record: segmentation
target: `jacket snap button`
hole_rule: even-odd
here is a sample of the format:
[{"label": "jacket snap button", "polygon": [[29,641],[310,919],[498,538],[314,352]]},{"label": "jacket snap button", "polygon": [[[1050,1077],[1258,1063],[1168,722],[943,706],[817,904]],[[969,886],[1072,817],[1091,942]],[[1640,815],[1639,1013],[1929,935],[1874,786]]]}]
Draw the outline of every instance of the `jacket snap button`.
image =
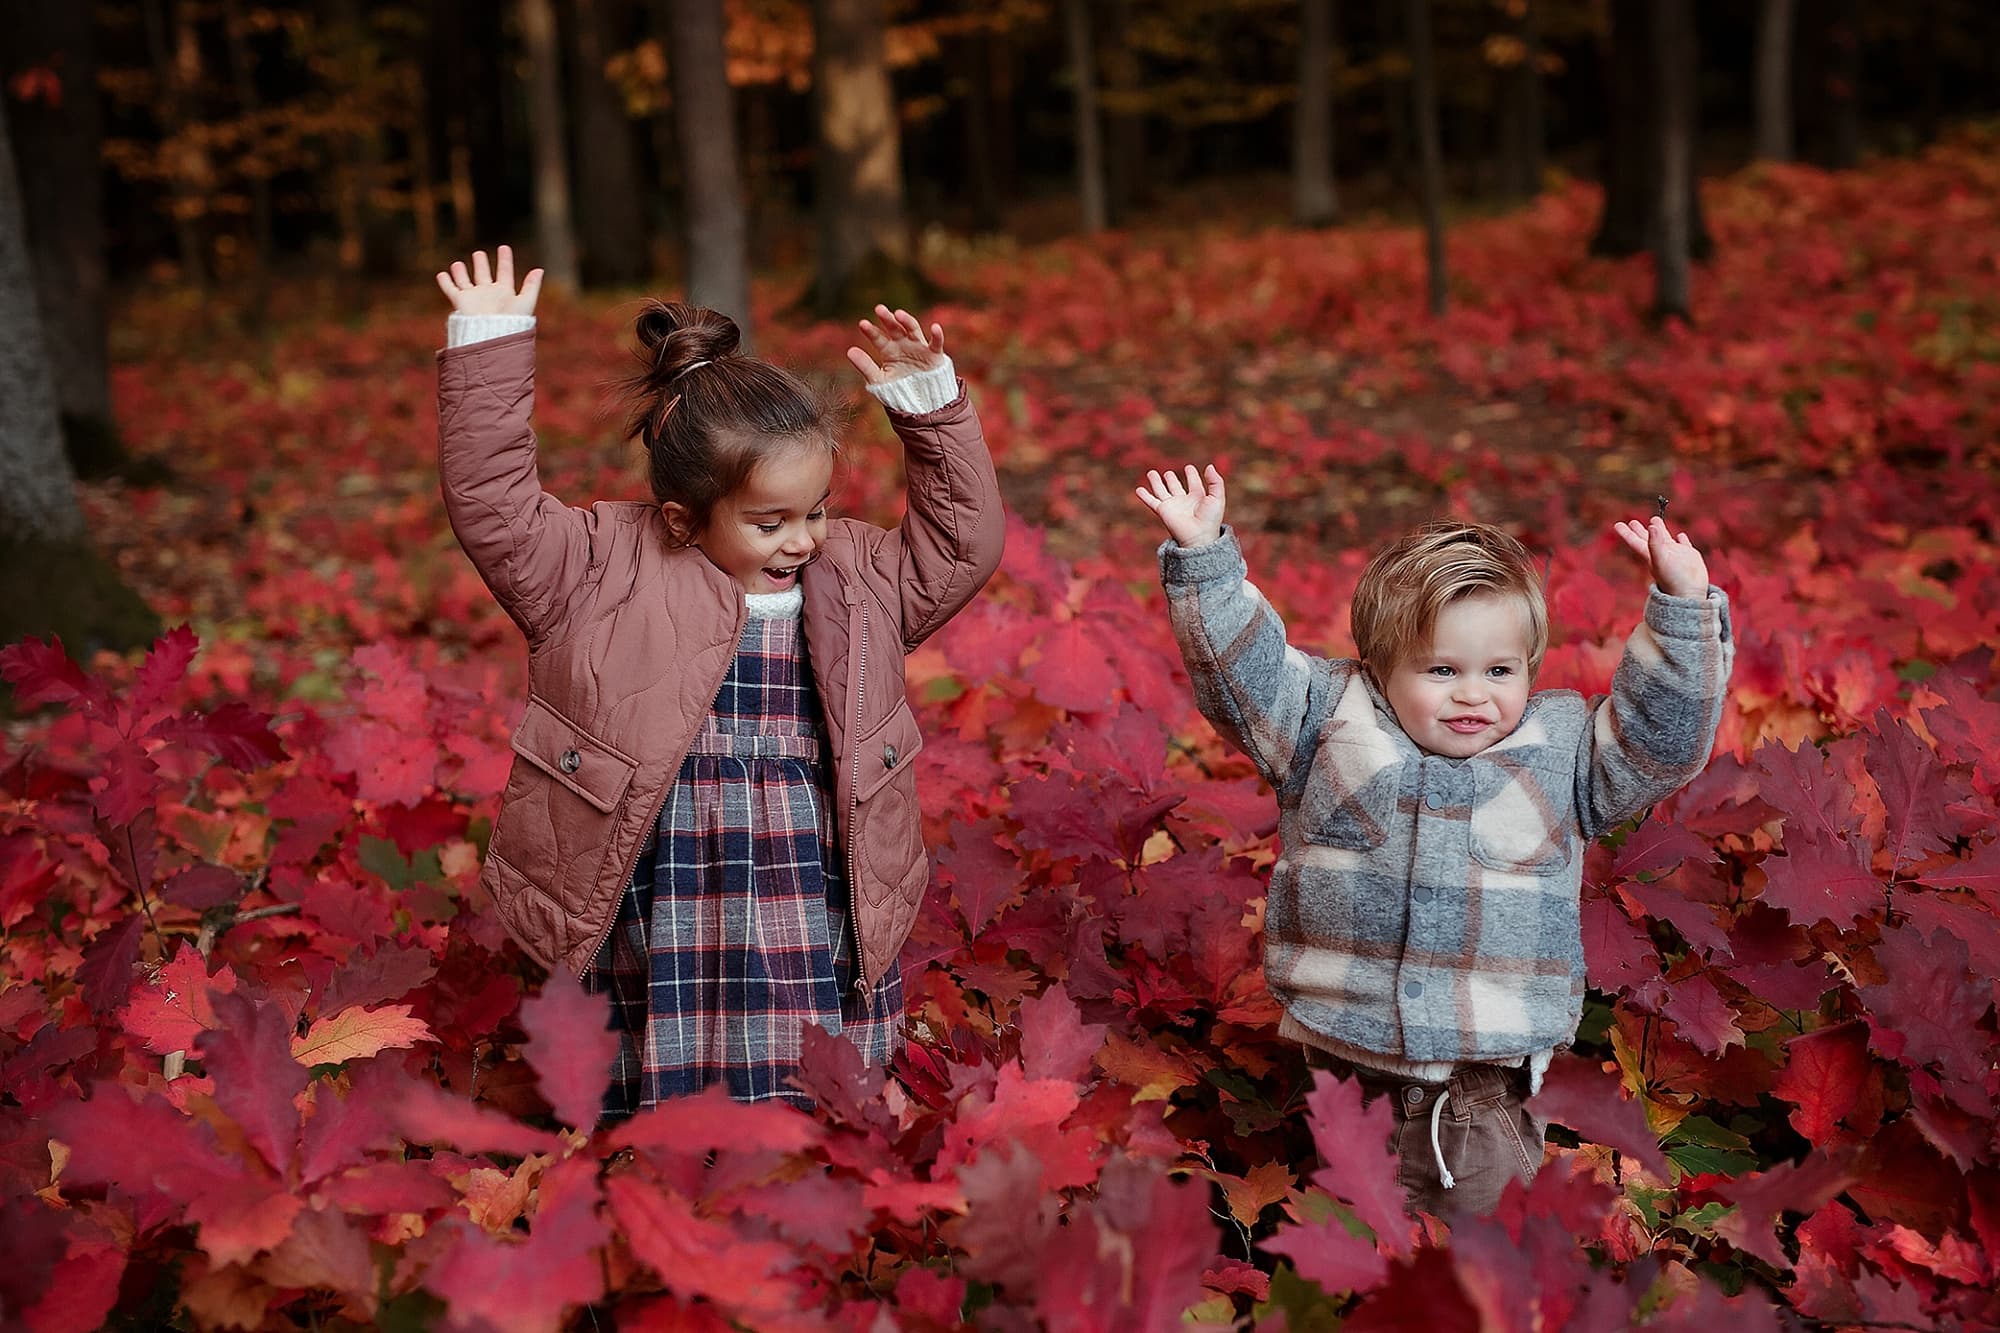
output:
[{"label": "jacket snap button", "polygon": [[1435,810],[1441,808],[1443,801],[1442,795],[1434,791],[1426,795],[1425,804],[1429,809]]},{"label": "jacket snap button", "polygon": [[1407,997],[1416,998],[1423,994],[1423,984],[1417,981],[1410,981],[1405,984],[1404,992]]},{"label": "jacket snap button", "polygon": [[1411,1086],[1405,1089],[1405,1101],[1413,1107],[1422,1104],[1425,1095],[1423,1087],[1418,1086]]},{"label": "jacket snap button", "polygon": [[883,752],[883,760],[886,768],[892,768],[896,765],[898,757],[894,745],[886,745]]},{"label": "jacket snap button", "polygon": [[566,749],[559,758],[558,766],[564,774],[573,774],[581,767],[581,755],[574,749]]}]

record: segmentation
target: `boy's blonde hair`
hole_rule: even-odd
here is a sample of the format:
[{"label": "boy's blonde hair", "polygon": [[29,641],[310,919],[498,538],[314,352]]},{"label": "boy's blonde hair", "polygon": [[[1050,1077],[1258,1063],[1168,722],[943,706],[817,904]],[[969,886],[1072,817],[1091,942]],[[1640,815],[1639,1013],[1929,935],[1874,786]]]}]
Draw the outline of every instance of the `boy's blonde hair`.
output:
[{"label": "boy's blonde hair", "polygon": [[1523,600],[1529,623],[1529,676],[1537,674],[1548,646],[1548,616],[1540,578],[1529,552],[1518,539],[1491,525],[1443,519],[1417,529],[1375,554],[1362,574],[1352,602],[1352,630],[1360,658],[1380,675],[1428,649],[1438,616],[1445,607],[1467,597],[1482,595],[1516,596]]}]

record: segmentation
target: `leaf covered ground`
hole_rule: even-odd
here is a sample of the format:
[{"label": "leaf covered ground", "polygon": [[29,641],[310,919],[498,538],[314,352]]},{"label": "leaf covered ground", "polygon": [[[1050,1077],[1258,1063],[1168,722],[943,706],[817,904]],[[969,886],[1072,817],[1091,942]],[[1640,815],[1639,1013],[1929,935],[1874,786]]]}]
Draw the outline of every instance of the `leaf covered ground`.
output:
[{"label": "leaf covered ground", "polygon": [[[126,313],[120,425],[171,481],[89,488],[94,532],[176,630],[141,663],[76,663],[32,640],[4,653],[17,698],[53,708],[9,729],[0,761],[0,1252],[0,1318],[27,1327],[550,1329],[599,1311],[623,1328],[1562,1328],[1991,1327],[2000,1322],[2000,1078],[1994,1007],[2000,967],[2000,575],[1994,441],[2000,422],[2000,143],[1978,137],[1850,174],[1763,168],[1709,186],[1718,258],[1699,274],[1695,327],[1650,328],[1647,266],[1585,257],[1597,199],[1581,186],[1452,233],[1453,314],[1423,318],[1420,238],[1404,228],[1291,233],[1208,225],[960,259],[940,318],[979,400],[1015,516],[1002,575],[910,668],[934,887],[905,957],[915,1041],[887,1076],[817,1038],[805,1062],[818,1113],[691,1099],[594,1133],[602,1017],[566,977],[544,980],[502,936],[476,882],[524,681],[522,648],[446,530],[432,466],[435,293],[357,320],[298,317],[261,339],[218,331],[165,297]],[[1537,1106],[1555,1126],[1543,1175],[1489,1216],[1410,1224],[1398,1210],[1382,1108],[1310,1080],[1261,983],[1262,872],[1274,856],[1270,797],[1194,713],[1153,574],[1154,526],[1129,489],[1147,465],[1222,458],[1253,571],[1304,647],[1344,653],[1347,598],[1372,541],[1439,511],[1505,522],[1546,557],[1555,639],[1540,684],[1603,691],[1643,590],[1608,528],[1666,496],[1733,597],[1740,655],[1715,762],[1687,791],[1590,850],[1584,881],[1592,1003]],[[574,500],[638,494],[641,478],[604,405],[630,302],[551,303],[542,321],[538,415],[548,484]],[[886,428],[859,414],[838,501],[847,512],[893,522],[900,506]],[[788,322],[770,289],[761,350],[804,371],[836,373],[845,330]]]}]

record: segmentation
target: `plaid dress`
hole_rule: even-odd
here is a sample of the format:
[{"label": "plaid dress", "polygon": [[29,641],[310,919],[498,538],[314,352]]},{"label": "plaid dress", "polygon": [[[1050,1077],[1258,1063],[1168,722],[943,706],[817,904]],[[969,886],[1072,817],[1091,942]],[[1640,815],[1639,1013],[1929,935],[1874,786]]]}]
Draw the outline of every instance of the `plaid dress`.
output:
[{"label": "plaid dress", "polygon": [[620,1052],[604,1111],[614,1119],[721,1081],[738,1101],[781,1098],[809,1107],[810,1099],[786,1083],[797,1066],[801,1025],[810,1022],[849,1037],[869,1064],[882,1064],[899,1044],[903,1006],[902,981],[895,967],[859,991],[845,877],[835,838],[827,742],[798,615],[761,616],[753,610],[715,702],[660,810],[655,837],[642,853],[587,987],[610,996]]}]

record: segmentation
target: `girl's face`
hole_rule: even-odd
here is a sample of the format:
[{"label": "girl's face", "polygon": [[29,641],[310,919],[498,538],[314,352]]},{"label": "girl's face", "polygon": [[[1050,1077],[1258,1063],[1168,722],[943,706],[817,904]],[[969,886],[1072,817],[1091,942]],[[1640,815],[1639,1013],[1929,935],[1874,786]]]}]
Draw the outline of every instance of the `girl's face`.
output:
[{"label": "girl's face", "polygon": [[[738,581],[747,593],[785,592],[797,585],[799,569],[816,554],[826,537],[828,497],[835,463],[831,452],[816,440],[767,454],[752,470],[742,487],[717,503],[695,543],[715,566]],[[678,506],[668,505],[670,524]]]},{"label": "girl's face", "polygon": [[1477,754],[1509,736],[1521,720],[1530,690],[1528,610],[1517,596],[1470,596],[1448,604],[1438,615],[1428,650],[1394,666],[1382,689],[1404,732],[1426,752],[1460,760]]}]

